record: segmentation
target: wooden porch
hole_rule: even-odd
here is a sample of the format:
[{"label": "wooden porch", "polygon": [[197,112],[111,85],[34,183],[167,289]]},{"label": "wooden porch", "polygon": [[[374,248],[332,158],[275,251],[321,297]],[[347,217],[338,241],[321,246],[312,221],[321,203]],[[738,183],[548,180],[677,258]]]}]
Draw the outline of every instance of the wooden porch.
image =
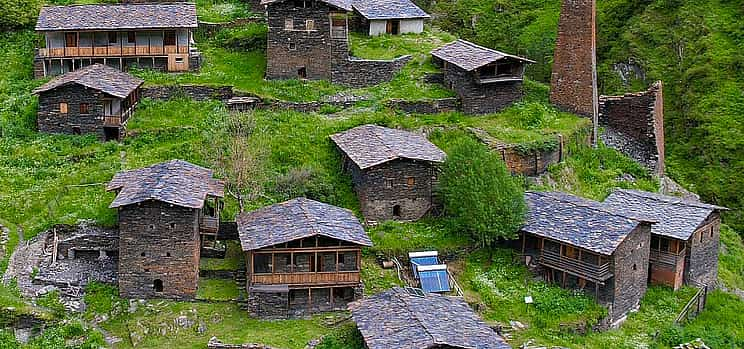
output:
[{"label": "wooden porch", "polygon": [[263,274],[254,274],[251,279],[251,284],[275,284],[298,285],[328,285],[351,284],[355,284],[360,282],[360,271],[350,271],[348,272],[333,272],[301,273],[285,273]]},{"label": "wooden porch", "polygon": [[189,46],[164,45],[162,46],[149,46],[115,46],[93,47],[74,47],[52,48],[39,48],[38,55],[42,58],[61,58],[84,57],[120,57],[153,56],[166,56],[169,54],[189,54]]},{"label": "wooden porch", "polygon": [[136,104],[131,106],[125,111],[117,115],[106,115],[103,117],[104,123],[104,127],[118,127],[125,124],[129,118],[133,113]]},{"label": "wooden porch", "polygon": [[590,280],[594,280],[599,282],[603,282],[613,277],[613,274],[610,269],[610,263],[606,262],[598,264],[593,264],[577,259],[567,257],[555,252],[543,250],[539,257],[539,263],[554,269],[565,271],[580,277]]}]

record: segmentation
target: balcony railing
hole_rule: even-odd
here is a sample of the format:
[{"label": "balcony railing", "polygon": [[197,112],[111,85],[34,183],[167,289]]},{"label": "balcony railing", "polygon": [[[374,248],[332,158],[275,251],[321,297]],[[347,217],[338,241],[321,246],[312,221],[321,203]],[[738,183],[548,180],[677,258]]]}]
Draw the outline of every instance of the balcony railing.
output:
[{"label": "balcony railing", "polygon": [[604,281],[612,277],[613,275],[610,270],[610,264],[606,263],[598,265],[571,258],[563,257],[559,253],[543,250],[540,257],[540,263],[549,267],[569,272],[590,280]]},{"label": "balcony railing", "polygon": [[104,115],[104,126],[109,127],[117,127],[125,124],[128,119],[131,115],[134,109],[134,105],[122,113],[118,115]]},{"label": "balcony railing", "polygon": [[359,271],[351,271],[349,272],[328,272],[306,273],[285,273],[263,274],[254,274],[252,277],[252,284],[278,284],[299,285],[353,283],[358,283],[360,280],[360,275]]},{"label": "balcony railing", "polygon": [[684,260],[686,253],[686,249],[682,249],[682,251],[675,253],[663,251],[654,250],[650,250],[649,261],[653,263],[659,263],[674,267],[681,261]]},{"label": "balcony railing", "polygon": [[114,46],[92,47],[74,47],[52,48],[40,48],[38,51],[39,56],[43,58],[83,57],[115,57],[138,56],[162,56],[175,53],[184,54],[189,53],[189,46],[165,45],[167,46]]}]

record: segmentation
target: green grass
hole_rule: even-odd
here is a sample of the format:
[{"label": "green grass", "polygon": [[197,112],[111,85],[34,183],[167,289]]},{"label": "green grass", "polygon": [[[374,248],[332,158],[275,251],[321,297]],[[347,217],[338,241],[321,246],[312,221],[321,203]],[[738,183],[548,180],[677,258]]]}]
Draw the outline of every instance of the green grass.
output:
[{"label": "green grass", "polygon": [[432,50],[445,44],[456,40],[456,37],[437,28],[427,28],[423,33],[417,34],[412,33],[399,35],[383,35],[370,37],[370,36],[358,33],[350,33],[349,37],[351,54],[356,57],[366,59],[392,59],[406,55],[412,55],[418,58],[429,57]]},{"label": "green grass", "polygon": [[196,3],[198,20],[202,21],[211,22],[227,22],[239,18],[245,18],[253,15],[250,10],[246,2],[235,0],[197,0]]},{"label": "green grass", "polygon": [[431,219],[420,222],[409,223],[389,222],[385,222],[367,229],[368,233],[373,241],[374,245],[370,250],[392,256],[406,256],[408,252],[412,251],[431,250],[437,250],[441,253],[456,253],[469,245],[470,241],[463,235],[458,233],[444,221]]},{"label": "green grass", "polygon": [[233,271],[245,268],[244,261],[244,254],[239,242],[235,241],[226,241],[226,254],[225,258],[200,258],[200,269],[203,270],[228,271]]},{"label": "green grass", "polygon": [[96,282],[92,282],[85,287],[85,294],[83,299],[86,305],[85,317],[90,320],[97,315],[102,315],[111,316],[122,312],[127,306],[127,301],[119,298],[118,289],[116,286]]},{"label": "green grass", "polygon": [[396,269],[383,269],[380,265],[376,263],[375,259],[370,257],[365,257],[362,261],[361,277],[365,287],[365,294],[374,294],[379,293],[396,286],[404,286],[404,282],[398,279]]},{"label": "green grass", "polygon": [[719,251],[719,269],[718,267],[719,278],[726,287],[744,290],[744,242],[739,234],[728,226],[722,225],[720,234],[721,244]]},{"label": "green grass", "polygon": [[230,279],[220,279],[200,278],[198,285],[198,288],[196,298],[200,300],[219,301],[229,301],[237,299],[240,295],[240,290],[234,280]]}]

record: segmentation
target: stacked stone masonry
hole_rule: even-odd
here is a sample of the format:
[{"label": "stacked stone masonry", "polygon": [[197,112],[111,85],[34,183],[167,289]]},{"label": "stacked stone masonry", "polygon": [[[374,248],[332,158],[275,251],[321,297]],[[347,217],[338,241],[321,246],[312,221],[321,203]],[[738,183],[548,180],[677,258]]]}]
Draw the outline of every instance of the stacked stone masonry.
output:
[{"label": "stacked stone masonry", "polygon": [[717,281],[718,259],[718,254],[720,243],[720,214],[716,212],[709,217],[691,237],[687,244],[688,252],[686,259],[687,268],[685,268],[686,275],[684,277],[685,283],[695,286],[707,285],[709,290],[715,287]]},{"label": "stacked stone masonry", "polygon": [[461,103],[461,110],[467,114],[486,114],[499,112],[522,98],[523,94],[522,81],[516,81],[482,84],[477,82],[474,74],[452,64],[445,63],[442,68],[444,85],[453,90],[459,96]]},{"label": "stacked stone masonry", "polygon": [[616,149],[634,159],[659,176],[664,176],[664,164],[665,154],[663,99],[663,84],[659,81],[645,92],[627,94],[620,96],[601,96],[599,106],[599,124],[605,131],[599,136],[605,144]]}]

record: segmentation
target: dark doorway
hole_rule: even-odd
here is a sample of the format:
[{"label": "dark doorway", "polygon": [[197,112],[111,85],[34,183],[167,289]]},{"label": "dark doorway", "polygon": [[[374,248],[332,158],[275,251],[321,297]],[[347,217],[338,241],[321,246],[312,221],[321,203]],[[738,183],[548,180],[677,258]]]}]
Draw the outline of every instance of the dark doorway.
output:
[{"label": "dark doorway", "polygon": [[307,78],[307,74],[306,67],[302,67],[298,69],[298,78],[301,79],[305,79]]},{"label": "dark doorway", "polygon": [[164,36],[164,45],[168,46],[172,46],[176,45],[176,32],[174,31],[165,31]]},{"label": "dark doorway", "polygon": [[396,217],[400,217],[401,215],[401,209],[400,205],[394,205],[393,208],[393,216]]},{"label": "dark doorway", "polygon": [[387,26],[386,30],[387,34],[391,34],[396,35],[400,33],[400,20],[390,20],[387,22]]},{"label": "dark doorway", "polygon": [[113,127],[104,127],[104,140],[107,141],[118,141],[120,136],[120,133],[119,128]]},{"label": "dark doorway", "polygon": [[78,46],[77,41],[77,33],[65,33],[65,39],[66,47],[76,47]]},{"label": "dark doorway", "polygon": [[157,280],[154,280],[153,285],[155,292],[163,292],[163,281],[159,279],[155,279]]},{"label": "dark doorway", "polygon": [[73,125],[72,130],[73,135],[79,135],[81,134],[81,130],[80,127],[76,126],[74,126]]}]

